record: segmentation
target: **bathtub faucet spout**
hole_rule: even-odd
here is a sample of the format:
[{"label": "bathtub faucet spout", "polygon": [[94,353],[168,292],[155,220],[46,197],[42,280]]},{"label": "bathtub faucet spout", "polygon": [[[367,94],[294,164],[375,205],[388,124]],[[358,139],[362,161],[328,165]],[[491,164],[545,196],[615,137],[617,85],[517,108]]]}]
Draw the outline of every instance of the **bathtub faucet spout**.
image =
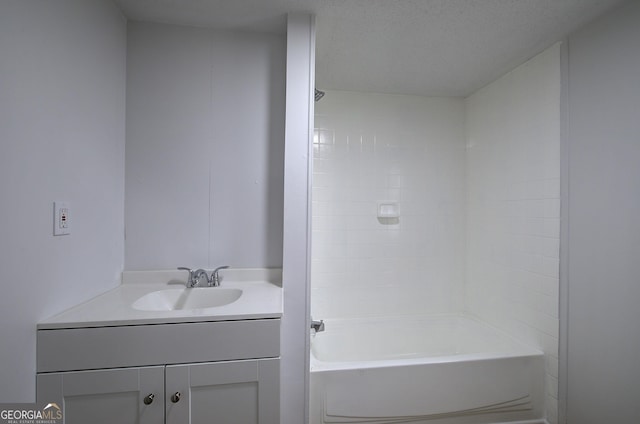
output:
[{"label": "bathtub faucet spout", "polygon": [[316,320],[312,320],[311,323],[311,329],[315,330],[316,333],[319,332],[325,331],[325,325],[323,320],[318,321]]}]

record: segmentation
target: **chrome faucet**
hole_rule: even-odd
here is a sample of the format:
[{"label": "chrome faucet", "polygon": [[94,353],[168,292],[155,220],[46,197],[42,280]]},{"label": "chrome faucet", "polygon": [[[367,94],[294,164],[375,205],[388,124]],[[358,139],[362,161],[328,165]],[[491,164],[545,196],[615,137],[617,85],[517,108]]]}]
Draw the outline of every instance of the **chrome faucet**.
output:
[{"label": "chrome faucet", "polygon": [[311,329],[315,330],[316,333],[319,332],[325,331],[325,325],[323,320],[318,321],[316,320],[312,320],[311,323]]},{"label": "chrome faucet", "polygon": [[183,270],[189,272],[189,276],[186,285],[187,288],[192,288],[196,287],[200,285],[201,278],[204,276],[208,287],[218,287],[220,284],[220,279],[219,270],[229,268],[229,266],[222,266],[215,269],[209,277],[208,272],[202,269],[193,270],[189,268],[185,267],[178,267],[177,270]]},{"label": "chrome faucet", "polygon": [[222,269],[226,269],[230,267],[227,265],[225,266],[221,266],[217,268],[213,271],[209,280],[209,286],[212,287],[216,287],[220,286],[220,280],[219,271]]},{"label": "chrome faucet", "polygon": [[209,279],[207,272],[203,269],[193,270],[189,268],[185,267],[178,267],[177,270],[183,270],[189,272],[189,276],[186,285],[187,288],[193,288],[198,286],[200,282],[201,277],[204,275],[208,283]]},{"label": "chrome faucet", "polygon": [[205,276],[204,277],[205,280],[207,285],[209,285],[209,276],[205,270],[203,269],[197,269],[193,274],[193,279],[195,282],[194,288],[195,287],[199,285],[200,285],[201,277]]}]

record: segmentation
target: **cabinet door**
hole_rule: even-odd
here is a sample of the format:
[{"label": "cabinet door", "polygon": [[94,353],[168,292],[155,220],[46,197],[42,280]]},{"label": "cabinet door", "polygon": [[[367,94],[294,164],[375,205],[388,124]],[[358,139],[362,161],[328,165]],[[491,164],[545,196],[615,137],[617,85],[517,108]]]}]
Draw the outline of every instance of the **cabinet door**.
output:
[{"label": "cabinet door", "polygon": [[226,424],[279,424],[279,359],[274,359],[237,361],[170,366],[166,366],[166,424],[203,424],[207,423]]},{"label": "cabinet door", "polygon": [[37,379],[37,402],[57,402],[63,405],[64,424],[130,424],[162,424],[164,420],[164,367],[135,368],[38,374]]}]

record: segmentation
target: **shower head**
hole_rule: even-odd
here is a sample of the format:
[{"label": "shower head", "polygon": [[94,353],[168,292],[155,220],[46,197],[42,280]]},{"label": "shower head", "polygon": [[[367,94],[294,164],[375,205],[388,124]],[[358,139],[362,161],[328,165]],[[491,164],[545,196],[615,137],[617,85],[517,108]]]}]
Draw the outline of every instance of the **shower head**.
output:
[{"label": "shower head", "polygon": [[317,102],[324,97],[325,93],[326,92],[321,91],[316,88],[315,89],[314,98],[316,103]]}]

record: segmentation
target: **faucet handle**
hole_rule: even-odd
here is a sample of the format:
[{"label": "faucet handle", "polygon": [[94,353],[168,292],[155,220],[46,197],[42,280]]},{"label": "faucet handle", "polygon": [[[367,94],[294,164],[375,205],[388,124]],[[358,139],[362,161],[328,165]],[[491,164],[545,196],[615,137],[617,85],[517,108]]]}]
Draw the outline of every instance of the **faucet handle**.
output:
[{"label": "faucet handle", "polygon": [[221,266],[216,268],[212,273],[209,282],[209,286],[216,287],[220,286],[220,281],[219,270],[230,268],[228,267],[230,266],[226,265],[225,266]]},{"label": "faucet handle", "polygon": [[193,270],[187,267],[179,267],[176,269],[186,271],[190,274],[189,275],[188,280],[186,284],[187,287],[192,287],[194,286],[194,282],[193,275],[194,277]]}]

